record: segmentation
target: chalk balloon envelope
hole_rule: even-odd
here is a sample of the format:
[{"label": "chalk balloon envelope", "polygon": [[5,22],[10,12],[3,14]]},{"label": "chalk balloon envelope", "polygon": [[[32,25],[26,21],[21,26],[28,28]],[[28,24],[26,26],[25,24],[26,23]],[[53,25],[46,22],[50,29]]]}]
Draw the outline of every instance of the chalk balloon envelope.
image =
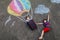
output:
[{"label": "chalk balloon envelope", "polygon": [[8,6],[7,10],[9,14],[14,15],[12,16],[20,17],[29,15],[29,13],[31,9],[31,4],[29,0],[12,0]]}]

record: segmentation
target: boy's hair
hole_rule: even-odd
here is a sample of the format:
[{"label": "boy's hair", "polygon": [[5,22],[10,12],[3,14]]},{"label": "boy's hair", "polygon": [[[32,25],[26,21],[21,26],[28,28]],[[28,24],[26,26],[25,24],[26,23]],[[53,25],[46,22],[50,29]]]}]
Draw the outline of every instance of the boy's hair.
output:
[{"label": "boy's hair", "polygon": [[25,17],[26,20],[28,16],[29,18],[29,15]]}]

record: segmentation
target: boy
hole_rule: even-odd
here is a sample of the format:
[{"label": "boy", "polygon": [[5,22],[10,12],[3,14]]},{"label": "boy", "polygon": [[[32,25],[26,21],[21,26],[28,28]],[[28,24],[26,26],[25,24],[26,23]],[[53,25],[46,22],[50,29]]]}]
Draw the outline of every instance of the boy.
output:
[{"label": "boy", "polygon": [[28,16],[26,16],[26,22],[30,29],[33,30],[37,29],[36,23],[33,21],[33,19]]}]

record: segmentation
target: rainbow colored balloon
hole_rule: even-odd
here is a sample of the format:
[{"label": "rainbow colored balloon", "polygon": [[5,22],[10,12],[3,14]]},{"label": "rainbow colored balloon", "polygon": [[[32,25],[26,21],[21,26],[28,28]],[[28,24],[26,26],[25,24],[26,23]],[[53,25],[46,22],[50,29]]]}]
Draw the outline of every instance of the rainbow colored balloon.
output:
[{"label": "rainbow colored balloon", "polygon": [[31,8],[31,4],[29,0],[12,0],[7,9],[8,13],[14,16],[23,16],[21,15],[25,13],[23,12],[29,12]]}]

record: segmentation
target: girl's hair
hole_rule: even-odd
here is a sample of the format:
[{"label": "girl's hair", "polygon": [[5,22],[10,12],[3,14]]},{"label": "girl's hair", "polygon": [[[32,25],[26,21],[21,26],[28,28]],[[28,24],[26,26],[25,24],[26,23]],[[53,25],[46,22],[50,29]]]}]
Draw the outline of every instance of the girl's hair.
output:
[{"label": "girl's hair", "polygon": [[43,22],[44,24],[44,20],[48,21],[46,20],[48,19],[44,19],[43,18]]}]

